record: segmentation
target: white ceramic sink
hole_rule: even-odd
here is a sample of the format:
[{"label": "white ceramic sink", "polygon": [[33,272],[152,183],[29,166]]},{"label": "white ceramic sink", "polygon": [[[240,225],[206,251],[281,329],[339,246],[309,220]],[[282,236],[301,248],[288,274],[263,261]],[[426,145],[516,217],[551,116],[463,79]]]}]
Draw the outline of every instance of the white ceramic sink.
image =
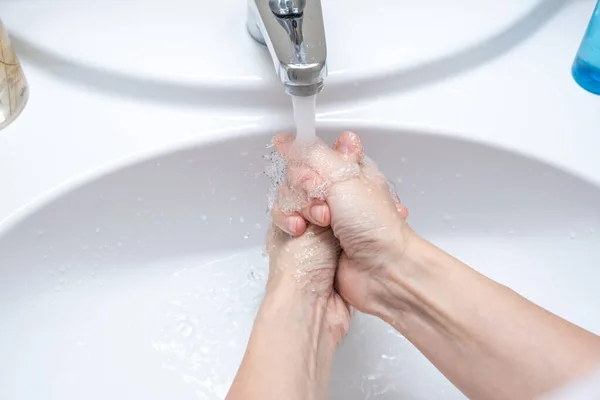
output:
[{"label": "white ceramic sink", "polygon": [[[268,181],[261,173],[270,137],[249,132],[217,142],[187,146],[144,157],[84,178],[28,208],[0,225],[0,399],[17,399],[214,399],[223,397],[237,369],[263,290],[267,263],[261,252],[267,223],[265,210]],[[411,211],[410,222],[418,232],[483,272],[564,317],[600,334],[600,318],[593,304],[599,304],[600,216],[600,189],[552,167],[502,150],[427,134],[399,132],[371,127],[362,135],[367,152],[396,184],[400,195]],[[463,396],[403,338],[375,319],[359,314],[337,355],[331,383],[331,399],[455,399]],[[322,136],[330,142],[341,127],[332,125]]]}]

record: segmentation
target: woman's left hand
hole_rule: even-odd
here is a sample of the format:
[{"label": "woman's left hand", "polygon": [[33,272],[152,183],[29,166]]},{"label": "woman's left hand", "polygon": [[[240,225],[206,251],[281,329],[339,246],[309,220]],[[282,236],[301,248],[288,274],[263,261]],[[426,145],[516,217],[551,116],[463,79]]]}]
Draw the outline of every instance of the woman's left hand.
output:
[{"label": "woman's left hand", "polygon": [[[340,247],[329,225],[331,220],[328,207],[294,191],[305,172],[301,163],[292,163],[286,158],[286,182],[280,185],[272,213],[274,221],[286,220],[285,232],[273,224],[267,236],[267,250],[269,254],[270,270],[264,299],[257,315],[244,359],[228,395],[227,400],[276,400],[284,398],[290,400],[326,400],[328,382],[335,351],[349,329],[351,318],[351,310],[334,289],[334,282],[340,254]],[[293,213],[286,217],[285,211]]]},{"label": "woman's left hand", "polygon": [[267,239],[267,248],[270,260],[270,272],[267,287],[267,293],[284,292],[288,295],[293,294],[296,300],[304,303],[314,311],[317,310],[322,317],[321,326],[322,334],[337,347],[348,331],[351,319],[351,310],[334,289],[334,280],[339,259],[340,249],[339,244],[330,227],[320,227],[309,223],[306,231],[301,237],[292,237],[275,226],[271,227]]}]

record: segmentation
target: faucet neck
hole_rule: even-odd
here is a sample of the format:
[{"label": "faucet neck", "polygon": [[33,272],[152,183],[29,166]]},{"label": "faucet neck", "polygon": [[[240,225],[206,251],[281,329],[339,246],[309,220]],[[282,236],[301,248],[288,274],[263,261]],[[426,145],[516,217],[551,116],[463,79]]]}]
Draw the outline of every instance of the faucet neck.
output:
[{"label": "faucet neck", "polygon": [[277,74],[285,86],[287,93],[299,96],[308,96],[317,94],[323,87],[323,83],[327,74],[326,61],[327,52],[321,4],[321,0],[248,0],[249,10],[247,26],[251,36],[261,43],[266,45],[271,53]]}]

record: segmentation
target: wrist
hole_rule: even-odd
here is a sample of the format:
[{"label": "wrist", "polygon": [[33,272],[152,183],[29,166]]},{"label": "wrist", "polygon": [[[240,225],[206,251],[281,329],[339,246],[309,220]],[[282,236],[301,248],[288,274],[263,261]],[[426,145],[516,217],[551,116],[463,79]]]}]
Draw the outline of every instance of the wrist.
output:
[{"label": "wrist", "polygon": [[308,343],[311,350],[333,354],[338,344],[330,338],[330,333],[327,328],[326,317],[329,298],[314,292],[301,289],[296,281],[286,282],[279,281],[275,282],[269,280],[258,317],[272,324],[290,336],[290,340],[301,339]]},{"label": "wrist", "polygon": [[[236,381],[245,382],[235,388],[236,398],[267,398],[272,399],[287,398],[316,400],[325,398],[335,348],[329,346],[321,328],[324,312],[320,301],[310,301],[304,296],[291,288],[278,285],[270,285],[266,293],[255,320],[245,356]],[[265,369],[272,370],[271,374],[264,374]]]},{"label": "wrist", "polygon": [[441,272],[436,269],[437,259],[443,252],[419,236],[407,226],[402,235],[402,246],[396,246],[388,252],[384,265],[376,277],[378,283],[375,295],[371,304],[372,314],[379,317],[396,328],[404,324],[404,319],[409,318],[414,314],[422,313],[426,294],[422,290],[426,283],[439,278],[437,274]]},{"label": "wrist", "polygon": [[335,268],[322,268],[314,267],[306,271],[298,269],[293,270],[286,268],[279,270],[272,269],[266,284],[266,296],[270,296],[291,302],[296,302],[305,304],[309,304],[316,307],[324,307],[328,298],[333,294],[333,281],[335,273]]},{"label": "wrist", "polygon": [[261,330],[268,333],[269,337],[268,346],[290,362],[297,364],[300,369],[295,375],[302,376],[305,383],[309,388],[307,392],[326,393],[328,381],[333,361],[335,351],[339,343],[331,335],[326,322],[327,300],[319,296],[309,295],[289,286],[278,285],[269,287],[264,298],[255,323],[255,330]]}]

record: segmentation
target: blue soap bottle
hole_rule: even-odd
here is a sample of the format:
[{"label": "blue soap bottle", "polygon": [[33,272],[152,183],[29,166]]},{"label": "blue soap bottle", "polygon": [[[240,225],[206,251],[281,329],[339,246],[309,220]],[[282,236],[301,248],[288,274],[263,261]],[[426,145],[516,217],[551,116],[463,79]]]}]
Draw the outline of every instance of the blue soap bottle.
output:
[{"label": "blue soap bottle", "polygon": [[583,88],[592,93],[600,95],[600,0],[599,0],[596,6],[590,22],[575,59],[572,69],[572,74],[576,82]]}]

